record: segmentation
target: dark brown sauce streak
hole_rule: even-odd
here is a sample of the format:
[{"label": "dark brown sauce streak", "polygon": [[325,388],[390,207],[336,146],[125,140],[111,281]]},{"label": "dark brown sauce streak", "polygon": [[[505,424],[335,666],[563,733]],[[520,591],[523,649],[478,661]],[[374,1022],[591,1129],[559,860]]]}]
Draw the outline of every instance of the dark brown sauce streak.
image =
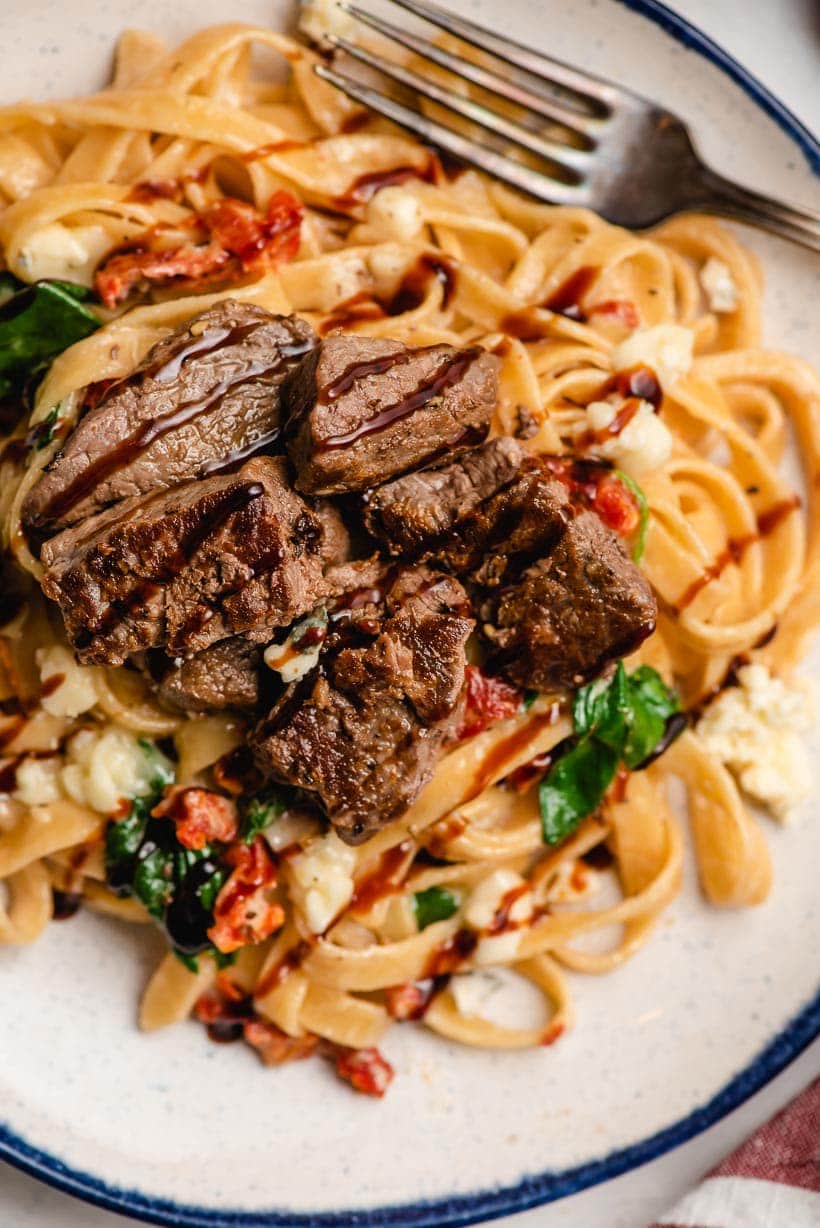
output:
[{"label": "dark brown sauce streak", "polygon": [[581,309],[580,302],[600,275],[601,270],[599,266],[582,266],[562,282],[544,302],[542,307],[580,322],[585,322],[586,316]]},{"label": "dark brown sauce streak", "polygon": [[463,929],[458,931],[440,947],[432,952],[424,972],[424,978],[440,978],[453,972],[472,954],[478,944],[478,935],[470,930]]},{"label": "dark brown sauce streak", "polygon": [[[245,369],[222,380],[203,398],[176,405],[171,411],[144,422],[129,436],[89,465],[61,492],[57,493],[37,517],[37,526],[59,519],[90,494],[97,485],[134,460],[154,443],[169,432],[187,424],[215,406],[230,392],[262,375],[271,374],[292,358],[302,356],[310,350],[311,345],[280,346],[274,361],[257,361],[249,363]],[[169,382],[178,376],[183,362],[188,358],[204,353],[210,353],[241,340],[258,325],[253,325],[237,329],[212,330],[191,342],[167,361],[143,371],[143,378],[151,377],[158,383]]]},{"label": "dark brown sauce streak", "polygon": [[602,383],[593,396],[592,400],[602,400],[614,392],[625,398],[635,397],[649,402],[657,412],[661,404],[663,393],[655,372],[646,364],[637,364],[631,368],[616,372]]},{"label": "dark brown sauce streak", "polygon": [[344,193],[334,198],[332,203],[335,208],[342,210],[368,203],[376,193],[384,187],[401,185],[411,179],[416,179],[428,182],[435,182],[436,160],[431,157],[423,167],[405,165],[384,170],[365,173],[357,177]]},{"label": "dark brown sauce streak", "polygon": [[396,316],[416,309],[425,301],[432,281],[436,280],[442,288],[442,308],[449,306],[456,288],[457,270],[455,263],[445,256],[430,253],[420,255],[412,267],[405,273],[395,294],[384,306],[388,316]]},{"label": "dark brown sauce streak", "polygon": [[[381,431],[419,409],[432,399],[461,380],[469,367],[483,352],[482,347],[471,347],[446,358],[431,377],[421,383],[418,388],[400,401],[391,405],[350,431],[326,439],[321,446],[321,451],[328,451],[352,445],[362,438]],[[409,360],[402,355],[398,355],[404,361]]]},{"label": "dark brown sauce streak", "polygon": [[411,841],[404,841],[386,850],[380,857],[375,868],[368,874],[356,883],[350,907],[360,913],[366,913],[379,899],[400,889],[401,883],[397,876],[400,869],[407,861],[412,848]]},{"label": "dark brown sauce streak", "polygon": [[53,889],[52,894],[53,901],[52,918],[55,922],[66,920],[76,915],[83,903],[83,895],[78,892],[69,892]]},{"label": "dark brown sauce streak", "polygon": [[55,673],[42,681],[40,694],[42,698],[46,698],[56,692],[66,679],[65,673]]},{"label": "dark brown sauce streak", "polygon": [[731,539],[726,547],[708,567],[691,583],[678,600],[676,608],[679,612],[687,608],[710,582],[720,577],[729,565],[740,563],[746,550],[752,545],[769,535],[790,513],[801,506],[801,498],[795,495],[776,504],[758,516],[756,532],[737,539]]},{"label": "dark brown sauce streak", "polygon": [[476,775],[471,792],[470,797],[478,796],[497,775],[506,761],[522,750],[543,730],[555,724],[558,715],[551,709],[549,713],[538,715],[531,719],[520,728],[515,730],[493,746],[482,762]]},{"label": "dark brown sauce streak", "polygon": [[14,791],[16,787],[16,779],[17,769],[22,759],[22,756],[18,756],[0,764],[0,794],[8,794]]}]

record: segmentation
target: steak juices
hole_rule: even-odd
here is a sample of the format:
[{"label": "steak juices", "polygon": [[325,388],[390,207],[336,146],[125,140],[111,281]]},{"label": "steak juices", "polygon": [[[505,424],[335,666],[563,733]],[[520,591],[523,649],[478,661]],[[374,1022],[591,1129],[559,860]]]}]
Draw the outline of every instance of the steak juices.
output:
[{"label": "steak juices", "polygon": [[[333,334],[320,343],[306,322],[228,299],[207,310],[154,347],[141,365],[86,412],[31,490],[23,508],[24,529],[41,550],[44,593],[60,606],[69,639],[82,661],[143,668],[163,702],[193,713],[236,708],[251,722],[255,764],[268,778],[297,788],[350,844],[405,813],[458,733],[464,704],[467,639],[475,632],[481,638],[488,669],[518,686],[552,691],[577,686],[635,646],[653,630],[657,608],[648,586],[616,537],[547,460],[531,455],[514,439],[487,439],[497,395],[497,359],[478,346],[409,348],[389,339]],[[264,646],[286,640],[292,627],[311,611],[312,625],[321,627],[288,685],[263,663]]]}]

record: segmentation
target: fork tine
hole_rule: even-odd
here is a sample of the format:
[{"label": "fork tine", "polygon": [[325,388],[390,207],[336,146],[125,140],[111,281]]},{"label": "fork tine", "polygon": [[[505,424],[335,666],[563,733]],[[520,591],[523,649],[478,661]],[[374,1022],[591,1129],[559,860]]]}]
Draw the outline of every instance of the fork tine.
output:
[{"label": "fork tine", "polygon": [[577,96],[595,113],[606,115],[617,98],[619,87],[603,78],[593,75],[541,53],[533,51],[510,39],[506,38],[449,11],[433,5],[424,0],[391,0],[396,6],[411,12],[438,27],[539,78],[559,86]]},{"label": "fork tine", "polygon": [[594,144],[594,137],[600,126],[601,121],[534,91],[516,82],[505,80],[484,67],[459,58],[451,52],[364,10],[354,3],[341,3],[340,7],[363,23],[411,51],[468,81],[543,117],[558,123],[574,135],[580,146],[591,148]]},{"label": "fork tine", "polygon": [[365,85],[351,77],[320,64],[313,67],[318,76],[336,87],[350,97],[418,135],[427,143],[438,146],[459,159],[474,164],[506,183],[549,203],[565,205],[582,205],[587,203],[586,194],[583,188],[556,182],[546,175],[506,158],[489,147],[455,132],[444,125]]},{"label": "fork tine", "polygon": [[571,147],[547,140],[528,129],[502,116],[495,114],[480,104],[446,89],[409,69],[383,58],[340,37],[328,35],[328,41],[334,46],[342,49],[350,56],[364,63],[421,95],[438,103],[495,134],[502,135],[514,143],[553,162],[559,176],[569,182],[579,182],[582,165],[589,155]]}]

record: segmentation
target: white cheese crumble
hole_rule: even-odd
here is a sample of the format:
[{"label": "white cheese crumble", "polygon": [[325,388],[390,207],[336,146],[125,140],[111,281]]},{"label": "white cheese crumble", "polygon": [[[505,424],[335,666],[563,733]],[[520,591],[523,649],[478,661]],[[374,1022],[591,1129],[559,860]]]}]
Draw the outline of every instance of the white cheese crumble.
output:
[{"label": "white cheese crumble", "polygon": [[27,241],[19,255],[19,264],[27,279],[31,281],[50,278],[66,280],[90,284],[95,270],[112,245],[112,239],[103,226],[68,227],[56,222],[38,229]]},{"label": "white cheese crumble", "polygon": [[335,0],[302,0],[300,7],[299,30],[314,42],[322,43],[326,35],[351,38],[355,33],[355,21],[352,16],[345,12]]},{"label": "white cheese crumble", "polygon": [[[619,433],[591,446],[588,452],[612,460],[616,466],[632,476],[639,476],[658,468],[668,459],[671,453],[673,440],[671,432],[649,402],[641,400],[635,413]],[[605,430],[613,423],[620,409],[620,405],[605,401],[595,401],[586,406],[586,424],[580,428],[582,434],[588,430],[596,433]]]},{"label": "white cheese crumble", "polygon": [[615,348],[612,358],[614,371],[625,370],[644,363],[655,372],[663,389],[668,390],[691,369],[693,359],[694,333],[684,326],[673,324],[661,324],[636,330]]},{"label": "white cheese crumble", "polygon": [[806,749],[799,735],[812,726],[814,715],[811,690],[808,683],[789,685],[774,676],[761,664],[750,664],[737,671],[739,686],[725,689],[707,709],[697,726],[697,735],[708,751],[722,761],[735,775],[742,789],[781,820],[811,792],[811,769]]},{"label": "white cheese crumble", "polygon": [[309,847],[288,862],[288,869],[293,883],[301,896],[301,910],[312,933],[323,933],[339,913],[351,901],[354,891],[353,872],[356,862],[356,851],[343,842],[332,832],[311,843]]},{"label": "white cheese crumble", "polygon": [[46,684],[52,679],[61,678],[60,684],[52,691],[43,695],[40,705],[50,714],[57,717],[75,717],[89,710],[97,701],[94,668],[80,666],[69,649],[59,644],[37,650],[35,654],[42,684]]},{"label": "white cheese crumble", "polygon": [[320,611],[307,617],[296,624],[284,642],[280,644],[271,644],[263,653],[266,666],[275,672],[279,673],[284,683],[289,684],[299,680],[317,666],[321,650],[323,636],[315,643],[303,648],[299,646],[307,631],[316,628],[325,628],[327,624],[327,614],[323,607]]},{"label": "white cheese crumble", "polygon": [[387,185],[373,195],[367,209],[367,222],[379,235],[402,242],[410,242],[421,230],[424,220],[421,206],[417,198],[411,191],[396,185]]},{"label": "white cheese crumble", "polygon": [[449,982],[449,987],[455,1001],[456,1007],[462,1016],[488,1018],[484,1010],[489,999],[503,988],[503,981],[497,974],[487,970],[477,970],[466,974],[454,975]]},{"label": "white cheese crumble", "polygon": [[65,791],[74,801],[105,814],[113,813],[122,801],[149,793],[156,774],[156,759],[147,753],[135,736],[120,729],[110,728],[101,733],[82,729],[67,742],[67,761],[60,774],[62,785]]},{"label": "white cheese crumble", "polygon": [[60,799],[59,775],[61,764],[57,757],[41,759],[31,757],[25,759],[17,766],[15,774],[15,787],[13,795],[17,800],[28,806],[45,806]]},{"label": "white cheese crumble", "polygon": [[[477,930],[485,930],[490,928],[498,911],[510,893],[525,885],[525,880],[518,874],[508,869],[501,868],[493,871],[476,885],[469,897],[464,912],[465,920],[470,927]],[[531,892],[529,889],[516,898],[509,910],[509,922],[513,924],[521,924],[529,920],[533,909]]]},{"label": "white cheese crumble", "polygon": [[718,313],[732,313],[737,309],[739,298],[738,289],[728,266],[723,261],[711,256],[700,270],[699,277],[711,311]]}]

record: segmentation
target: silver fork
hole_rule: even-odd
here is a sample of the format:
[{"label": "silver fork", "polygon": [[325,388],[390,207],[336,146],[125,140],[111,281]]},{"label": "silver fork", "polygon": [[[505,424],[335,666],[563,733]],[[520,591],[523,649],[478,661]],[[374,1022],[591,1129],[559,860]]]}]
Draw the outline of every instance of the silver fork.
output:
[{"label": "silver fork", "polygon": [[[645,228],[675,213],[693,209],[717,213],[766,229],[820,252],[820,216],[733,183],[705,165],[697,153],[686,125],[675,114],[623,87],[542,54],[423,0],[390,0],[396,5],[492,56],[497,68],[471,62],[419,35],[360,8],[356,3],[341,2],[339,8],[416,55],[522,109],[534,126],[513,119],[341,36],[326,35],[332,47],[479,127],[489,138],[488,144],[472,138],[348,74],[335,67],[316,65],[316,73],[351,97],[463,161],[474,164],[512,186],[548,203],[588,207],[613,223],[632,228]],[[537,156],[544,168],[539,170],[506,154],[509,147]]]}]

